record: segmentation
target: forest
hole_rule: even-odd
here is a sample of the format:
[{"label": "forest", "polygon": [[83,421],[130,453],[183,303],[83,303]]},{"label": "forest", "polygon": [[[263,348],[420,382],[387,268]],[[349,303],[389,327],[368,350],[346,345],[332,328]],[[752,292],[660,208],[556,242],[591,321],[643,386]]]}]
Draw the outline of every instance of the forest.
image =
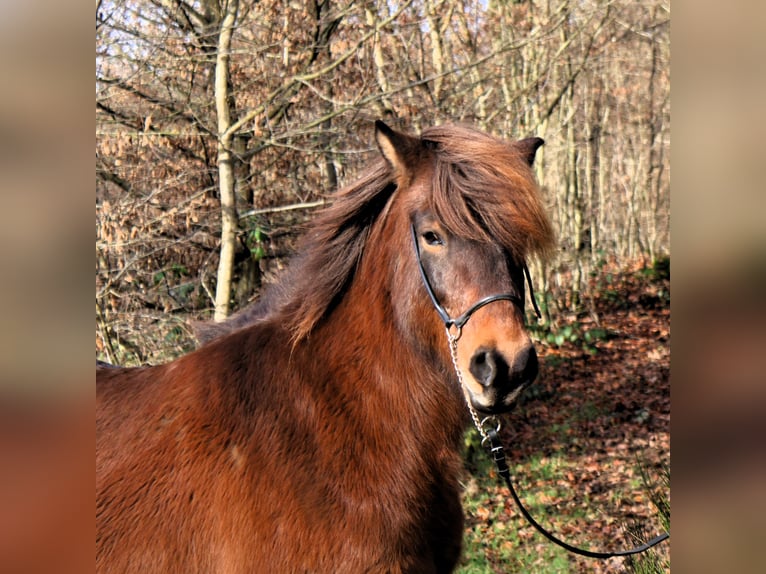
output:
[{"label": "forest", "polygon": [[157,362],[194,346],[188,320],[222,318],[251,301],[281,266],[304,222],[377,153],[372,137],[372,123],[379,118],[400,129],[415,132],[425,126],[447,122],[466,123],[510,140],[536,135],[546,140],[536,162],[537,175],[556,229],[559,249],[554,258],[532,269],[547,322],[588,306],[588,275],[607,266],[626,267],[638,260],[650,265],[669,256],[670,201],[669,186],[670,93],[669,88],[669,3],[660,1],[529,1],[407,0],[397,3],[355,2],[129,0],[101,0],[98,6],[96,28],[96,341],[99,357],[119,363]]}]

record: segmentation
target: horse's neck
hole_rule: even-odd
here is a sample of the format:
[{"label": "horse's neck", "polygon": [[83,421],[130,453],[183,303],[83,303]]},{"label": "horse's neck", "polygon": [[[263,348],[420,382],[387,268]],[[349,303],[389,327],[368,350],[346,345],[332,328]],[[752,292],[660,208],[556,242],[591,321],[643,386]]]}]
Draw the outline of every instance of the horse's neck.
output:
[{"label": "horse's neck", "polygon": [[367,404],[371,415],[393,433],[410,432],[419,434],[426,443],[433,441],[440,447],[452,448],[459,440],[466,421],[463,399],[449,373],[434,362],[435,351],[429,355],[421,349],[415,349],[413,334],[401,332],[395,321],[393,311],[389,302],[390,290],[383,283],[363,276],[356,278],[343,300],[310,337],[311,353],[319,367],[332,375],[341,392],[345,393],[348,400],[361,400]]}]

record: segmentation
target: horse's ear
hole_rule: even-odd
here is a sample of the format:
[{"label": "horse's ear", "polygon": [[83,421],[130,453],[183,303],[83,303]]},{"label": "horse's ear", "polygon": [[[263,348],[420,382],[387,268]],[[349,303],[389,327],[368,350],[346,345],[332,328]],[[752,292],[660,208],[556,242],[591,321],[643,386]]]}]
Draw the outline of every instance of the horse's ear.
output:
[{"label": "horse's ear", "polygon": [[375,136],[377,144],[383,156],[393,169],[398,179],[406,177],[410,172],[414,162],[421,143],[419,139],[397,131],[392,129],[380,120],[376,120],[375,125]]},{"label": "horse's ear", "polygon": [[517,141],[513,146],[517,147],[530,166],[533,165],[537,149],[544,144],[544,139],[537,137],[533,137]]}]

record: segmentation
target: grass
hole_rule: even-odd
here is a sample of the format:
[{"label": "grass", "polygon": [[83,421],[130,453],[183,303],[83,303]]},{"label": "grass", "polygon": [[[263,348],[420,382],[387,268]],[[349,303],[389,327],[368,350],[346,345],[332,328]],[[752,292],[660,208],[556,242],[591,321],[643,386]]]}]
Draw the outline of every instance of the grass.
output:
[{"label": "grass", "polygon": [[[466,434],[466,464],[469,472],[464,489],[463,504],[466,515],[463,556],[456,572],[461,574],[527,573],[542,574],[561,574],[597,571],[595,567],[605,567],[601,561],[584,562],[540,536],[521,516],[514,504],[506,487],[501,485],[491,462],[481,449],[476,433],[472,430]],[[579,460],[557,455],[541,456],[537,455],[511,467],[518,491],[529,511],[554,533],[577,545],[577,534],[570,536],[569,532],[583,532],[586,540],[589,528],[595,519],[603,518],[603,508],[590,508],[590,497],[585,494],[578,496],[575,488],[564,477],[578,474]],[[669,529],[669,507],[666,496],[669,491],[669,470],[663,470],[659,480],[650,478],[647,468],[639,464],[637,471],[640,477],[627,478],[624,488],[615,488],[606,495],[618,505],[620,499],[641,490],[647,494],[665,527]],[[632,559],[625,560],[620,570],[640,574],[657,574],[669,572],[669,562],[656,552],[650,551]],[[637,544],[655,535],[629,524],[625,530],[625,547]],[[595,539],[583,546],[597,548],[605,541]],[[578,499],[575,505],[566,504],[574,498]]]},{"label": "grass", "polygon": [[[488,574],[498,572],[519,572],[564,573],[570,572],[569,560],[565,551],[552,544],[538,545],[540,541],[530,537],[531,527],[526,525],[518,514],[506,488],[500,484],[491,462],[483,453],[476,449],[479,440],[472,429],[467,435],[466,441],[468,448],[466,459],[468,465],[473,471],[465,490],[463,504],[467,516],[464,540],[464,550],[460,565],[456,572],[460,574]],[[518,466],[511,468],[513,474],[523,472],[549,482],[544,488],[538,489],[533,499],[525,495],[530,511],[540,515],[550,502],[565,494],[555,487],[554,477],[559,475],[566,464],[563,458],[539,456],[525,464],[523,469]],[[526,493],[529,489],[528,481],[523,479],[520,486]]]},{"label": "grass", "polygon": [[[661,468],[658,479],[652,477],[645,463],[639,462],[638,469],[644,490],[648,495],[661,520],[662,527],[665,531],[670,532],[670,506],[667,494],[670,490],[670,471],[669,466],[665,465]],[[656,574],[670,571],[670,562],[653,549],[652,549],[644,553],[630,557],[626,562],[627,570],[634,574]],[[630,525],[627,529],[629,539],[633,544],[647,539],[653,535],[640,526]]]},{"label": "grass", "polygon": [[456,571],[460,574],[480,574],[500,572],[569,572],[569,561],[564,550],[552,545],[547,545],[542,548],[537,545],[530,544],[519,535],[523,530],[518,528],[517,521],[506,515],[507,506],[498,500],[492,493],[491,485],[485,484],[478,487],[488,487],[479,494],[467,501],[466,510],[470,516],[464,538],[464,552],[460,565]]}]

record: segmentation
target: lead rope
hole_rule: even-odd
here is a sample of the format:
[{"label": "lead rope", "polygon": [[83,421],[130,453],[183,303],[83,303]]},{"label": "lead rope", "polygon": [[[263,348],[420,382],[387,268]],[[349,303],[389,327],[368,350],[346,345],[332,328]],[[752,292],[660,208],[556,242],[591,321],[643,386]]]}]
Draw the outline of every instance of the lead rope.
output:
[{"label": "lead rope", "polygon": [[513,485],[510,470],[507,463],[503,447],[499,439],[500,422],[497,417],[491,416],[481,419],[471,403],[467,388],[464,383],[457,357],[457,344],[462,332],[460,327],[455,327],[454,334],[451,328],[447,326],[446,330],[451,358],[466,404],[474,425],[482,438],[482,446],[488,449],[500,475],[504,480],[515,502],[525,519],[539,532],[549,540],[570,552],[587,557],[603,559],[614,557],[623,557],[643,552],[669,538],[669,534],[665,532],[646,543],[628,550],[612,552],[596,552],[576,547],[561,540],[549,532],[535,520],[523,505]]}]

